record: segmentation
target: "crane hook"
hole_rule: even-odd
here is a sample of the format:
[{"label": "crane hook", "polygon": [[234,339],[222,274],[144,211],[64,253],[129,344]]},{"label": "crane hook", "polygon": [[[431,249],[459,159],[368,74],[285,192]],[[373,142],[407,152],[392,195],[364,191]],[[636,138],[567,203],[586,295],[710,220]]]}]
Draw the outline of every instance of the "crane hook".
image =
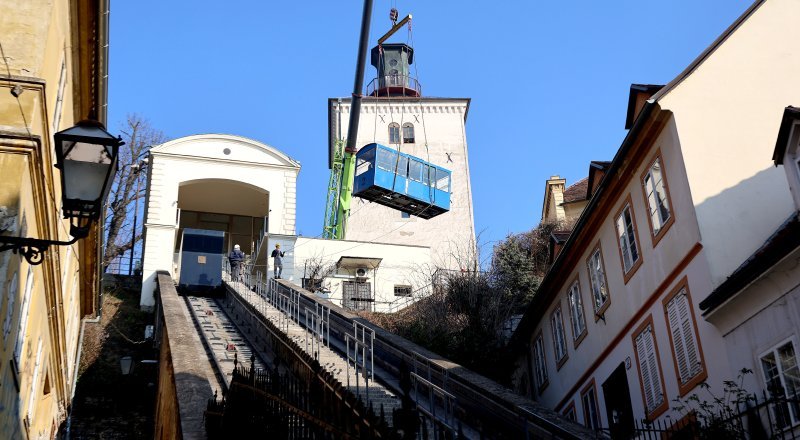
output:
[{"label": "crane hook", "polygon": [[399,14],[398,10],[395,8],[391,8],[390,13],[390,19],[392,22],[393,26],[397,24],[397,21]]}]

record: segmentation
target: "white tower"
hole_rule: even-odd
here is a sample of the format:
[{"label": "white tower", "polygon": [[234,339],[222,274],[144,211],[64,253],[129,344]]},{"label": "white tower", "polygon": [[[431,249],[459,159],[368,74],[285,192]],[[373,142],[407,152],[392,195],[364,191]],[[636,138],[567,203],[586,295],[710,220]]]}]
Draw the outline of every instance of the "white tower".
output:
[{"label": "white tower", "polygon": [[[413,63],[413,49],[403,44],[383,44],[383,54],[376,47],[372,52],[372,64],[378,68],[378,77],[367,86],[367,95],[362,99],[357,141],[359,147],[372,143],[382,144],[452,171],[450,211],[427,220],[356,197],[353,198],[345,238],[351,240],[410,245],[430,246],[433,252],[434,262],[438,267],[457,270],[467,269],[475,250],[475,235],[465,126],[470,102],[470,98],[442,98],[422,97],[416,79],[408,76],[408,65]],[[332,98],[328,100],[329,112],[329,141],[332,152],[334,141],[347,138],[347,122],[350,116],[350,98]]]}]

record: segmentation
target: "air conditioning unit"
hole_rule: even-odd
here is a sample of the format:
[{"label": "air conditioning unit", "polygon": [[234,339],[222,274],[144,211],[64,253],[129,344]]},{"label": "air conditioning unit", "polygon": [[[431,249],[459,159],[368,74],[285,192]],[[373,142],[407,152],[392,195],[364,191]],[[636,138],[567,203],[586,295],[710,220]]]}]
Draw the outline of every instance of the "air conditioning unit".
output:
[{"label": "air conditioning unit", "polygon": [[367,273],[367,269],[365,268],[358,268],[356,272],[356,276],[359,277],[365,277]]}]

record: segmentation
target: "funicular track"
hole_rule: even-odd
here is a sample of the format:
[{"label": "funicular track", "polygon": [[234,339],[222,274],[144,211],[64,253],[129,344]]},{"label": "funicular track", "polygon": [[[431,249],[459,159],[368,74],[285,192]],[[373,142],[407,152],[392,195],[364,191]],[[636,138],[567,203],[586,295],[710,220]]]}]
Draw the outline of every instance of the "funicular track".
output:
[{"label": "funicular track", "polygon": [[225,282],[227,299],[247,305],[253,314],[269,320],[322,365],[329,372],[376,413],[390,414],[392,409],[399,408],[403,387],[402,378],[410,379],[411,397],[422,421],[420,431],[430,432],[436,438],[574,438],[596,438],[595,434],[574,423],[567,422],[555,413],[517,395],[494,382],[444,359],[345,310],[285,280],[264,279],[260,273],[244,275],[241,282]]}]

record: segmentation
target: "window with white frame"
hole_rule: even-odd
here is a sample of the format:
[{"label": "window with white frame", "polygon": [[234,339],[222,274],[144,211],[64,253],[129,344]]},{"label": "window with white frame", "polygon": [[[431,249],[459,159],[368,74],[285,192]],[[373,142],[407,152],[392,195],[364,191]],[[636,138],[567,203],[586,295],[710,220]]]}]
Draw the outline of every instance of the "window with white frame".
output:
[{"label": "window with white frame", "polygon": [[33,421],[35,405],[34,404],[38,389],[38,384],[42,353],[42,340],[40,336],[38,342],[37,355],[36,355],[30,392],[28,406],[27,415],[29,422]]},{"label": "window with white frame", "polygon": [[396,123],[390,123],[388,127],[389,141],[390,144],[400,144],[400,125]]},{"label": "window with white frame", "polygon": [[657,157],[644,176],[643,183],[645,194],[648,204],[648,209],[653,236],[657,236],[671,218],[671,210],[665,182],[660,157]]},{"label": "window with white frame", "polygon": [[627,204],[622,210],[616,220],[616,226],[619,243],[619,247],[622,254],[622,260],[625,273],[629,272],[638,261],[640,257],[639,248],[636,239],[635,225],[630,203]]},{"label": "window with white frame", "polygon": [[665,397],[662,387],[662,378],[654,336],[653,332],[652,323],[648,323],[648,325],[635,336],[635,347],[644,399],[646,414],[650,415],[659,408],[666,404]]},{"label": "window with white frame", "polygon": [[771,405],[771,411],[776,424],[780,430],[800,423],[800,405],[797,400],[800,396],[800,370],[793,341],[789,340],[781,344],[762,355],[760,360],[763,374],[767,389],[771,398],[778,398],[777,403]]},{"label": "window with white frame", "polygon": [[665,305],[668,323],[670,330],[673,351],[677,366],[678,378],[680,385],[685,385],[702,373],[704,369],[701,360],[699,344],[694,325],[692,313],[687,291],[684,287],[671,299]]},{"label": "window with white frame", "polygon": [[14,351],[14,359],[18,372],[20,367],[20,358],[25,340],[30,304],[30,299],[34,281],[34,271],[30,266],[28,269],[24,292],[20,309],[19,322],[18,330],[16,336],[16,341]]},{"label": "window with white frame", "polygon": [[403,143],[415,143],[415,135],[414,128],[413,124],[409,123],[404,123],[402,127]]},{"label": "window with white frame", "polygon": [[592,292],[594,310],[598,314],[601,309],[608,302],[608,295],[604,265],[601,250],[598,246],[592,254],[587,262],[588,269]]},{"label": "window with white frame", "polygon": [[570,314],[572,329],[573,340],[575,341],[583,335],[586,330],[586,326],[581,296],[580,291],[579,282],[576,280],[569,289],[568,296],[568,301],[570,309]]},{"label": "window with white frame", "polygon": [[65,91],[67,76],[66,53],[65,58],[62,62],[59,81],[54,112],[52,127],[53,132],[59,131],[60,124],[61,120],[63,103]]},{"label": "window with white frame", "polygon": [[600,422],[595,388],[593,382],[592,385],[583,391],[581,398],[585,422],[586,427],[593,430],[600,428]]},{"label": "window with white frame", "polygon": [[554,347],[555,358],[557,363],[561,363],[567,355],[566,341],[561,308],[560,305],[551,313],[551,325]]},{"label": "window with white frame", "polygon": [[18,275],[16,271],[12,277],[7,290],[8,294],[7,297],[6,314],[3,326],[3,340],[6,341],[10,333],[12,326],[14,307],[17,295],[18,287]]},{"label": "window with white frame", "polygon": [[540,333],[534,342],[533,349],[534,377],[537,388],[541,390],[546,385],[548,380],[545,358],[543,339],[543,337]]}]

